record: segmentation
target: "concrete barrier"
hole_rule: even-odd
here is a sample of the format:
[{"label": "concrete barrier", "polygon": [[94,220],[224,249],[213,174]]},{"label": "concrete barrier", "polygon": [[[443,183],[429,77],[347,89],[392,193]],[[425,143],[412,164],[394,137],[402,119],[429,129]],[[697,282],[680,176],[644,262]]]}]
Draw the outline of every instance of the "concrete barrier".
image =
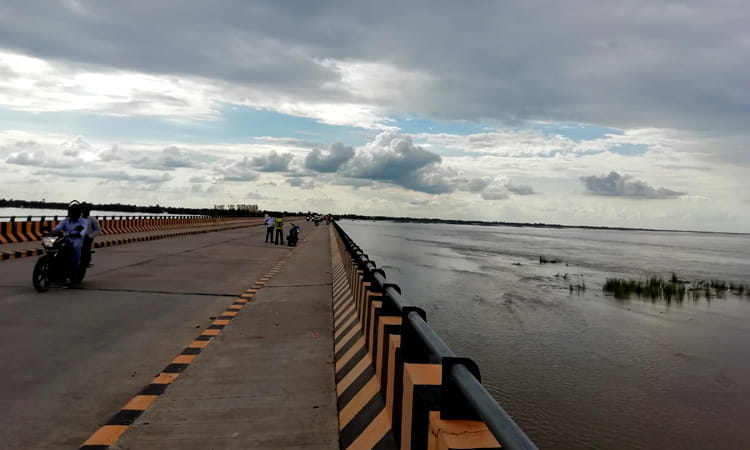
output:
[{"label": "concrete barrier", "polygon": [[485,449],[502,448],[532,450],[536,447],[481,385],[478,367],[469,359],[456,357],[427,324],[425,312],[419,308],[401,304],[402,298],[398,286],[384,282],[385,274],[358,248],[338,225],[331,228],[333,272],[335,378],[338,399],[341,448],[460,449]]},{"label": "concrete barrier", "polygon": [[[152,216],[104,216],[98,219],[102,229],[102,235],[174,230],[181,228],[208,225],[224,224],[238,220],[244,220],[248,218],[227,218],[209,217],[175,216],[160,217]],[[51,220],[44,217],[35,219],[31,217],[21,218],[11,217],[9,221],[0,222],[0,244],[27,242],[41,240],[44,234],[43,229],[48,228],[54,228],[62,218],[55,217]]]}]

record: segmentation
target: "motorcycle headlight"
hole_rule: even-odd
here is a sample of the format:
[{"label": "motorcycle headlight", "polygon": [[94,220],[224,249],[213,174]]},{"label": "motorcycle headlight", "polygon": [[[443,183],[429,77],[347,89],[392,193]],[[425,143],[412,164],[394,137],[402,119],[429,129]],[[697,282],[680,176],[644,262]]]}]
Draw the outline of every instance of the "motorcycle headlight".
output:
[{"label": "motorcycle headlight", "polygon": [[44,247],[52,247],[57,239],[57,237],[51,236],[48,236],[44,237],[42,242]]}]

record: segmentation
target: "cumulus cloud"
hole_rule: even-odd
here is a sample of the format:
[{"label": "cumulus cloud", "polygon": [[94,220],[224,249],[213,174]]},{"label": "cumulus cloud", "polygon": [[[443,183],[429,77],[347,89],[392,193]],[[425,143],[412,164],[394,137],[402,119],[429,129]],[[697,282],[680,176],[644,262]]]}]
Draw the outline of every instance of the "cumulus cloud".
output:
[{"label": "cumulus cloud", "polygon": [[611,196],[626,197],[648,199],[657,199],[677,197],[685,195],[685,193],[676,191],[662,187],[658,188],[653,187],[642,181],[636,180],[628,175],[622,175],[612,170],[609,174],[600,176],[584,176],[579,178],[584,184],[587,193],[593,195]]},{"label": "cumulus cloud", "polygon": [[314,149],[305,157],[305,167],[318,172],[336,172],[340,166],[350,160],[355,154],[355,150],[351,147],[347,147],[340,143],[333,144],[328,152],[324,152],[319,149]]},{"label": "cumulus cloud", "polygon": [[473,193],[479,193],[481,197],[486,200],[501,200],[509,198],[510,194],[523,195],[531,195],[536,194],[530,185],[515,185],[509,177],[503,176],[489,177],[491,176],[483,176],[470,179],[456,179],[455,182],[459,190],[464,190]]},{"label": "cumulus cloud", "polygon": [[44,149],[33,151],[26,151],[11,153],[6,160],[6,163],[11,164],[36,167],[59,168],[74,167],[81,164],[81,160],[75,155],[65,155],[61,158],[52,154]]},{"label": "cumulus cloud", "polygon": [[[175,146],[171,146],[164,149],[156,155],[148,155],[131,162],[132,167],[155,170],[173,170],[179,168],[186,168],[195,167],[195,163],[192,158],[197,154],[195,153]],[[116,154],[109,153],[104,156],[116,156]]]},{"label": "cumulus cloud", "polygon": [[299,187],[306,189],[311,189],[316,187],[319,185],[313,180],[300,177],[294,177],[292,178],[288,178],[286,181],[290,186]]},{"label": "cumulus cloud", "polygon": [[275,150],[271,150],[268,155],[252,157],[252,165],[256,167],[263,172],[284,172],[289,170],[289,164],[295,156],[291,153],[278,154]]},{"label": "cumulus cloud", "polygon": [[218,181],[256,181],[261,175],[253,169],[255,166],[251,160],[244,156],[241,160],[235,161],[223,167],[218,167],[214,169],[215,176],[214,179]]},{"label": "cumulus cloud", "polygon": [[389,131],[380,134],[371,142],[357,149],[354,156],[347,162],[341,166],[339,173],[345,176],[355,178],[363,178],[377,181],[393,183],[413,190],[436,194],[450,192],[454,189],[446,180],[454,173],[450,170],[439,166],[442,160],[440,156],[414,144],[409,136],[402,135]]}]

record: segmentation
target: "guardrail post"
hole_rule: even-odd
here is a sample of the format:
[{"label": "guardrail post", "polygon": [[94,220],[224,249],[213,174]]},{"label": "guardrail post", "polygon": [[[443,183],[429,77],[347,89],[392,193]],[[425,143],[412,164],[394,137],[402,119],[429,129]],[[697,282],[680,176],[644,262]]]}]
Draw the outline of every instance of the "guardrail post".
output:
[{"label": "guardrail post", "polygon": [[479,368],[474,361],[468,358],[446,356],[442,358],[442,372],[441,399],[440,418],[446,420],[482,420],[477,413],[459,390],[451,373],[453,366],[460,364],[464,365],[479,382],[481,382],[481,377]]}]

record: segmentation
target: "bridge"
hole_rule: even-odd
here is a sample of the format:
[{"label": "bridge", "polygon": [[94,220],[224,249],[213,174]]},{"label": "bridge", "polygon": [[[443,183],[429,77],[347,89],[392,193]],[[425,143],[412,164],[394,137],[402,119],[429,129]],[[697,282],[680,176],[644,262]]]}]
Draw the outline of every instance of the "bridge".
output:
[{"label": "bridge", "polygon": [[97,240],[93,266],[79,289],[59,287],[38,295],[31,286],[31,274],[39,248],[35,220],[13,221],[3,234],[7,242],[0,246],[0,388],[0,449],[84,449],[411,448],[499,448],[532,449],[537,448],[481,386],[479,368],[469,359],[456,357],[427,323],[424,311],[407,305],[398,286],[387,283],[385,273],[335,224],[317,226],[304,222],[300,243],[296,248],[265,243],[261,218],[210,220],[203,218],[117,218]]}]

